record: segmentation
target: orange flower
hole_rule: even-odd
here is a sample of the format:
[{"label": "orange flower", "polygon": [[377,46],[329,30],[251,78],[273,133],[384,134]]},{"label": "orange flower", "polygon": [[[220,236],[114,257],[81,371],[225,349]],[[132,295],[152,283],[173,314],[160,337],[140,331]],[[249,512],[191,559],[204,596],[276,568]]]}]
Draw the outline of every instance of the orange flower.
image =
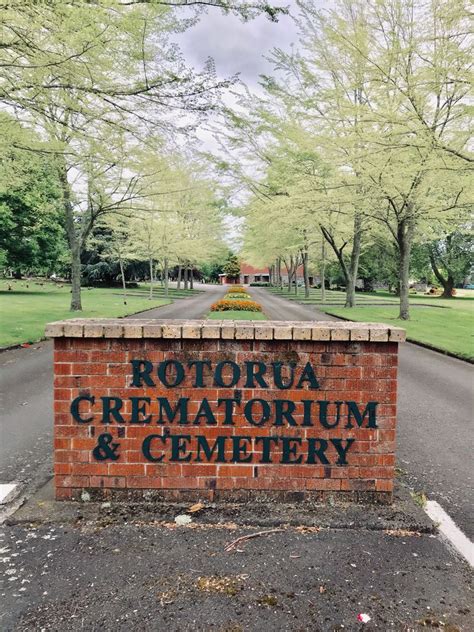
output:
[{"label": "orange flower", "polygon": [[240,311],[261,312],[262,308],[260,304],[256,302],[251,300],[231,299],[221,299],[214,303],[211,307],[211,311],[215,312],[222,311]]}]

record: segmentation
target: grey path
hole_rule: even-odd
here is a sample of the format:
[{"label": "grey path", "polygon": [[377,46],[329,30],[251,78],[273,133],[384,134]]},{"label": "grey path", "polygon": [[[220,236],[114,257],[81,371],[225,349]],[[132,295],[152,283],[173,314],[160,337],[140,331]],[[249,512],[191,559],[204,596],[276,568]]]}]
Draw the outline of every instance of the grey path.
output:
[{"label": "grey path", "polygon": [[[43,630],[50,632],[102,631],[111,632],[142,632],[257,632],[403,632],[441,629],[456,632],[472,632],[474,623],[467,565],[460,564],[440,541],[427,535],[419,537],[392,537],[380,531],[325,530],[315,534],[290,530],[252,539],[229,553],[224,550],[227,543],[254,530],[219,528],[171,529],[158,523],[134,524],[120,519],[116,524],[105,521],[103,525],[19,525],[0,532],[0,547],[7,549],[0,560],[0,590],[3,606],[0,610],[0,629],[4,632]],[[372,620],[367,626],[357,623],[357,613],[368,613]]]},{"label": "grey path", "polygon": [[[0,407],[0,484],[14,481],[26,485],[33,478],[41,474],[48,475],[51,469],[52,435],[52,343],[48,341],[36,344],[29,348],[14,349],[0,353],[0,392],[2,396]],[[198,285],[195,287],[204,291],[189,298],[176,300],[173,304],[150,310],[131,317],[135,318],[199,318],[205,315],[214,301],[224,294],[225,287]]]},{"label": "grey path", "polygon": [[[398,463],[402,475],[413,489],[424,493],[431,499],[439,502],[471,540],[474,539],[474,479],[472,462],[474,429],[473,417],[474,367],[467,363],[406,342],[400,349],[398,408]],[[252,288],[251,293],[262,305],[267,316],[272,319],[305,320],[338,320],[310,306],[299,304],[274,295],[264,289]]]},{"label": "grey path", "polygon": [[[432,499],[437,500],[472,540],[474,536],[473,506],[474,502],[473,477],[471,463],[473,429],[472,425],[472,386],[473,366],[411,344],[403,344],[400,356],[399,425],[399,465],[410,485],[418,491],[423,491]],[[26,349],[18,349],[0,353],[0,391],[4,394],[0,414],[0,482],[19,481],[27,484],[35,474],[50,473],[52,416],[52,345],[47,341]],[[224,287],[208,286],[203,294],[139,314],[144,318],[199,318],[207,312],[211,303],[224,293]],[[263,289],[251,288],[251,294],[263,304],[265,312],[270,319],[309,320],[335,320],[310,306],[304,306],[273,295]]]},{"label": "grey path", "polygon": [[180,299],[169,305],[150,310],[129,317],[132,318],[141,318],[145,319],[154,318],[187,318],[191,319],[204,317],[207,313],[212,303],[222,297],[225,293],[226,288],[218,285],[209,285],[195,284],[195,289],[204,290],[204,291],[190,298]]},{"label": "grey path", "polygon": [[[225,545],[250,530],[232,526],[236,508],[217,526],[210,523],[199,528],[171,528],[177,507],[167,507],[166,523],[157,522],[155,511],[146,521],[117,509],[98,508],[100,520],[89,522],[81,505],[81,520],[46,523],[31,521],[0,527],[0,629],[5,632],[21,630],[119,630],[194,631],[203,630],[320,631],[351,630],[421,630],[430,625],[463,632],[474,629],[469,568],[438,539],[426,533],[418,537],[385,533],[376,520],[376,530],[355,528],[352,521],[350,529],[330,528],[317,532],[290,528],[243,543],[236,550],[225,552]],[[467,497],[463,490],[469,467],[464,459],[468,419],[465,408],[469,366],[406,344],[401,357],[400,452],[403,466],[410,471],[411,481],[433,495],[436,491],[425,486],[433,485],[457,494],[458,505],[445,506],[465,528]],[[50,469],[51,439],[51,343],[0,354],[5,413],[0,422],[0,481],[32,478],[24,464],[37,474]],[[142,318],[203,317],[211,302],[224,292],[223,288],[210,288],[205,294],[141,314]],[[309,306],[296,305],[262,291],[252,290],[271,319],[329,319]],[[372,620],[366,627],[357,623],[357,613],[368,612]],[[193,522],[206,522],[206,514],[193,516]],[[392,508],[394,521],[400,520],[401,511]],[[278,514],[282,524],[290,523],[285,514]],[[252,531],[260,530],[258,521],[251,521]],[[441,471],[446,480],[436,479]]]},{"label": "grey path", "polygon": [[258,288],[249,288],[250,295],[262,305],[265,313],[270,320],[318,320],[333,321],[338,320],[334,317],[323,313],[310,306],[300,304],[294,301],[290,301],[273,294],[266,289]]}]

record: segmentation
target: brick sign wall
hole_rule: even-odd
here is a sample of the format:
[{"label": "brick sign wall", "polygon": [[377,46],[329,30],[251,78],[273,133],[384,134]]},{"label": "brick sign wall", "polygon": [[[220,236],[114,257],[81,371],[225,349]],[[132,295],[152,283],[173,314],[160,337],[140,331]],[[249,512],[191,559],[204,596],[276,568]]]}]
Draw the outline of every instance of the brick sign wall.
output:
[{"label": "brick sign wall", "polygon": [[374,324],[326,323],[106,320],[75,320],[49,324],[46,334],[54,338],[55,483],[57,499],[79,498],[84,490],[101,497],[114,496],[200,499],[244,499],[253,494],[287,498],[324,497],[331,493],[346,499],[390,502],[394,477],[398,343],[404,339],[404,330]]}]

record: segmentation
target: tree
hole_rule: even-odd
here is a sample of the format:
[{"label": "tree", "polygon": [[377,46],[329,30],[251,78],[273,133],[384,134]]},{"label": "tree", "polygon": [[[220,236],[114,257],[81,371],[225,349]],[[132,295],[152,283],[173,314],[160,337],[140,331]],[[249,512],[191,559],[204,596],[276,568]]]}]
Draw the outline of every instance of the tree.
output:
[{"label": "tree", "polygon": [[96,226],[102,228],[102,234],[101,238],[102,246],[100,254],[101,258],[109,261],[118,262],[123,292],[123,301],[126,306],[127,302],[127,296],[126,275],[125,270],[127,262],[133,261],[136,257],[133,245],[132,238],[133,228],[130,216],[115,214],[108,214],[103,217],[101,222]]},{"label": "tree", "polygon": [[472,236],[464,232],[459,231],[448,234],[445,238],[432,242],[427,245],[429,259],[434,275],[443,288],[442,298],[452,298],[454,294],[454,289],[457,285],[462,283],[472,270],[472,255],[473,245]]},{"label": "tree", "polygon": [[223,266],[223,271],[226,276],[230,278],[235,278],[239,277],[240,273],[240,262],[238,257],[234,254],[230,253],[228,257]]},{"label": "tree", "polygon": [[30,271],[50,274],[58,271],[55,262],[62,259],[67,248],[66,244],[61,202],[61,192],[54,164],[51,159],[43,155],[32,155],[20,149],[13,148],[12,140],[26,137],[26,131],[9,117],[3,114],[0,118],[4,123],[4,130],[9,130],[9,134],[4,136],[4,142],[0,147],[0,249],[3,253],[3,266],[11,269],[19,274]]},{"label": "tree", "polygon": [[[8,21],[4,22],[5,41],[0,54],[0,101],[41,135],[41,142],[21,143],[22,147],[32,152],[49,154],[55,159],[61,190],[72,268],[72,310],[81,310],[80,290],[81,254],[92,227],[99,216],[127,206],[137,194],[137,180],[142,174],[126,174],[127,157],[137,138],[151,146],[147,139],[152,135],[176,132],[177,122],[169,113],[177,110],[196,115],[214,106],[218,88],[229,84],[217,81],[211,63],[199,75],[186,69],[175,47],[168,43],[167,35],[179,26],[170,9],[163,4],[139,2],[127,4],[112,2],[90,4],[76,3],[30,5],[19,7],[19,11],[8,8]],[[117,164],[117,152],[122,162]]]},{"label": "tree", "polygon": [[[284,78],[263,77],[262,82],[267,95],[263,101],[247,96],[239,104],[245,112],[232,116],[235,135],[244,135],[248,155],[252,151],[267,173],[274,168],[275,146],[285,149],[291,186],[283,186],[284,194],[298,204],[298,196],[306,198],[308,222],[313,215],[313,231],[320,227],[338,259],[346,281],[346,306],[353,305],[355,283],[363,236],[375,220],[391,240],[397,252],[401,319],[409,318],[408,289],[412,246],[433,223],[446,226],[458,216],[467,217],[471,204],[468,170],[471,157],[468,146],[472,120],[467,101],[470,60],[467,32],[467,12],[462,2],[445,3],[436,1],[390,0],[386,2],[353,0],[341,0],[330,10],[321,12],[313,0],[300,0],[301,51],[288,54],[276,49],[273,54],[274,67]],[[282,140],[290,119],[302,130],[295,144],[301,154],[310,142],[312,155],[320,155],[329,168],[324,174],[315,169],[313,186],[301,165],[292,165],[290,143]],[[270,198],[272,193],[266,174],[248,185],[254,196]]]}]

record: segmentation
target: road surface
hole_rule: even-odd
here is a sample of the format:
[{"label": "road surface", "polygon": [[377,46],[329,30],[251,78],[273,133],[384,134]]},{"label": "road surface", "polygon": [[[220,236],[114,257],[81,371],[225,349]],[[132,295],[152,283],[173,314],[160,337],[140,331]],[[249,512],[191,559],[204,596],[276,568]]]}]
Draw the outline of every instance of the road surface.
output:
[{"label": "road surface", "polygon": [[[400,348],[398,406],[398,467],[403,478],[412,489],[426,494],[430,500],[437,500],[470,539],[474,540],[474,469],[472,463],[474,429],[473,416],[473,387],[474,367],[470,364],[410,343],[403,343]],[[269,318],[277,320],[338,320],[309,305],[301,305],[272,294],[265,289],[251,288],[252,295],[260,303]]]},{"label": "road surface", "polygon": [[[403,344],[400,352],[399,398],[398,464],[404,478],[413,489],[424,492],[430,499],[437,500],[469,537],[474,538],[473,506],[474,502],[473,478],[471,461],[473,429],[472,416],[472,389],[473,367],[466,363],[411,344]],[[52,344],[46,341],[25,349],[17,349],[0,353],[0,390],[4,393],[0,421],[0,483],[18,482],[25,488],[42,475],[47,477],[51,472],[52,407]],[[336,320],[310,306],[297,304],[271,294],[263,289],[251,288],[252,295],[261,302],[268,317],[277,320]],[[208,286],[203,294],[133,316],[147,318],[198,318],[204,316],[212,302],[224,293],[224,287]]]},{"label": "road surface", "polygon": [[[14,482],[25,488],[36,480],[49,476],[51,471],[52,435],[52,380],[53,346],[51,340],[35,344],[28,348],[17,348],[0,353],[0,484]],[[205,291],[189,298],[177,300],[173,303],[131,316],[131,318],[199,318],[204,317],[212,303],[224,294],[225,287],[197,285],[196,288]]]}]

